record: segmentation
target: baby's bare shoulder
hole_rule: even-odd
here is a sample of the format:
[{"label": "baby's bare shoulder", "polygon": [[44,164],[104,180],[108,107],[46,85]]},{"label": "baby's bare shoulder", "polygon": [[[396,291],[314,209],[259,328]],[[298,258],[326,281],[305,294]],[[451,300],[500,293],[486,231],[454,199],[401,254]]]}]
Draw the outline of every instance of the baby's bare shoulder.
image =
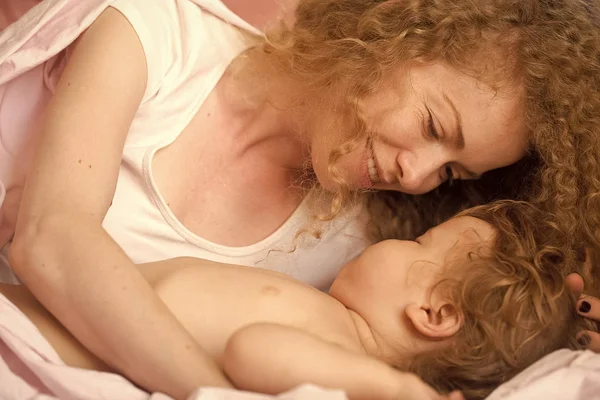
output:
[{"label": "baby's bare shoulder", "polygon": [[167,283],[171,284],[175,281],[180,281],[191,278],[195,275],[210,268],[214,268],[218,266],[233,267],[227,264],[223,264],[203,259],[188,257],[179,257],[176,258],[142,264],[137,265],[138,270],[153,287]]},{"label": "baby's bare shoulder", "polygon": [[364,350],[359,337],[357,329],[351,314],[351,311],[338,301],[328,296],[331,301],[324,301],[322,306],[316,313],[316,318],[305,324],[299,328],[325,341],[339,346],[349,351],[363,354]]}]

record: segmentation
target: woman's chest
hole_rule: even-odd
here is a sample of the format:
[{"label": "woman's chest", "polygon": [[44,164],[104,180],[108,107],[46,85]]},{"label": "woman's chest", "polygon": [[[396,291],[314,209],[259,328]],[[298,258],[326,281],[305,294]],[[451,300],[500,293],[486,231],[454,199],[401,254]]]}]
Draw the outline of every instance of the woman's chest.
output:
[{"label": "woman's chest", "polygon": [[293,186],[295,172],[275,165],[267,151],[246,151],[240,147],[238,140],[244,133],[244,124],[229,117],[227,113],[220,111],[210,97],[177,139],[170,145],[157,152],[152,160],[151,167],[157,188],[172,213],[184,226],[196,235],[218,244],[234,247],[251,245],[268,237],[290,218],[303,199],[303,190]]}]

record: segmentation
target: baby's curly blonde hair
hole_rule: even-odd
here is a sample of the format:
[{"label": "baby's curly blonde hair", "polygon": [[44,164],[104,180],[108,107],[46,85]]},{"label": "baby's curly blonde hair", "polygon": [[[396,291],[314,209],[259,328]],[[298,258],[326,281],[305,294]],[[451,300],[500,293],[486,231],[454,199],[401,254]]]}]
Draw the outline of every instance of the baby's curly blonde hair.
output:
[{"label": "baby's curly blonde hair", "polygon": [[444,63],[497,88],[513,86],[523,91],[523,121],[531,145],[529,155],[518,164],[486,174],[477,182],[456,182],[452,187],[446,184],[426,195],[414,196],[391,192],[370,192],[365,197],[373,221],[372,232],[375,239],[396,238],[413,238],[462,209],[500,198],[527,199],[551,213],[576,243],[582,246],[598,246],[595,230],[600,224],[600,49],[599,2],[589,0],[301,0],[297,8],[295,26],[270,30],[265,40],[247,54],[251,66],[248,70],[270,78],[265,84],[288,96],[289,105],[297,108],[307,121],[326,121],[329,131],[350,132],[330,156],[330,172],[341,188],[333,200],[332,215],[336,214],[352,195],[337,172],[336,161],[364,139],[368,133],[357,112],[359,99],[377,91],[397,68],[415,63]]},{"label": "baby's curly blonde hair", "polygon": [[591,294],[598,291],[592,279],[594,271],[586,270],[576,253],[572,251],[567,236],[545,213],[526,202],[501,201],[495,203],[470,209],[458,214],[473,216],[491,224],[496,232],[492,249],[470,253],[467,264],[449,266],[443,278],[434,290],[440,290],[464,317],[464,324],[448,347],[419,355],[405,367],[442,392],[461,389],[467,399],[483,399],[494,389],[539,359],[553,351],[562,348],[578,349],[583,347],[576,341],[577,333],[584,329],[597,331],[598,326],[576,314],[576,298],[565,286],[565,274],[578,271],[586,280],[586,287]]}]

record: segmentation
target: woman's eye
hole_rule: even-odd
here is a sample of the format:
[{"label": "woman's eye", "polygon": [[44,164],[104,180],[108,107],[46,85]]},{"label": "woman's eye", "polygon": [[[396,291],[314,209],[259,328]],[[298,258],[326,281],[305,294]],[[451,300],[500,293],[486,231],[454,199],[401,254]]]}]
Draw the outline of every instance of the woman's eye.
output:
[{"label": "woman's eye", "polygon": [[437,131],[435,126],[431,112],[429,109],[427,109],[429,117],[428,122],[428,135],[433,138],[437,140],[440,140],[440,136]]}]

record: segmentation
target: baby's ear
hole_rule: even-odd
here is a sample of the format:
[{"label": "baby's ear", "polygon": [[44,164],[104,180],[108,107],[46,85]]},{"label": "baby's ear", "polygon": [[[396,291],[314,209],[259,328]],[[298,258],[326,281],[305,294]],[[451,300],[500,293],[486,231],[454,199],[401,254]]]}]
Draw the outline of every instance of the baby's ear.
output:
[{"label": "baby's ear", "polygon": [[429,339],[434,340],[440,340],[452,337],[461,329],[464,320],[463,316],[460,312],[454,305],[447,301],[438,301],[433,304],[411,304],[406,307],[405,312],[408,318],[419,333]]}]

